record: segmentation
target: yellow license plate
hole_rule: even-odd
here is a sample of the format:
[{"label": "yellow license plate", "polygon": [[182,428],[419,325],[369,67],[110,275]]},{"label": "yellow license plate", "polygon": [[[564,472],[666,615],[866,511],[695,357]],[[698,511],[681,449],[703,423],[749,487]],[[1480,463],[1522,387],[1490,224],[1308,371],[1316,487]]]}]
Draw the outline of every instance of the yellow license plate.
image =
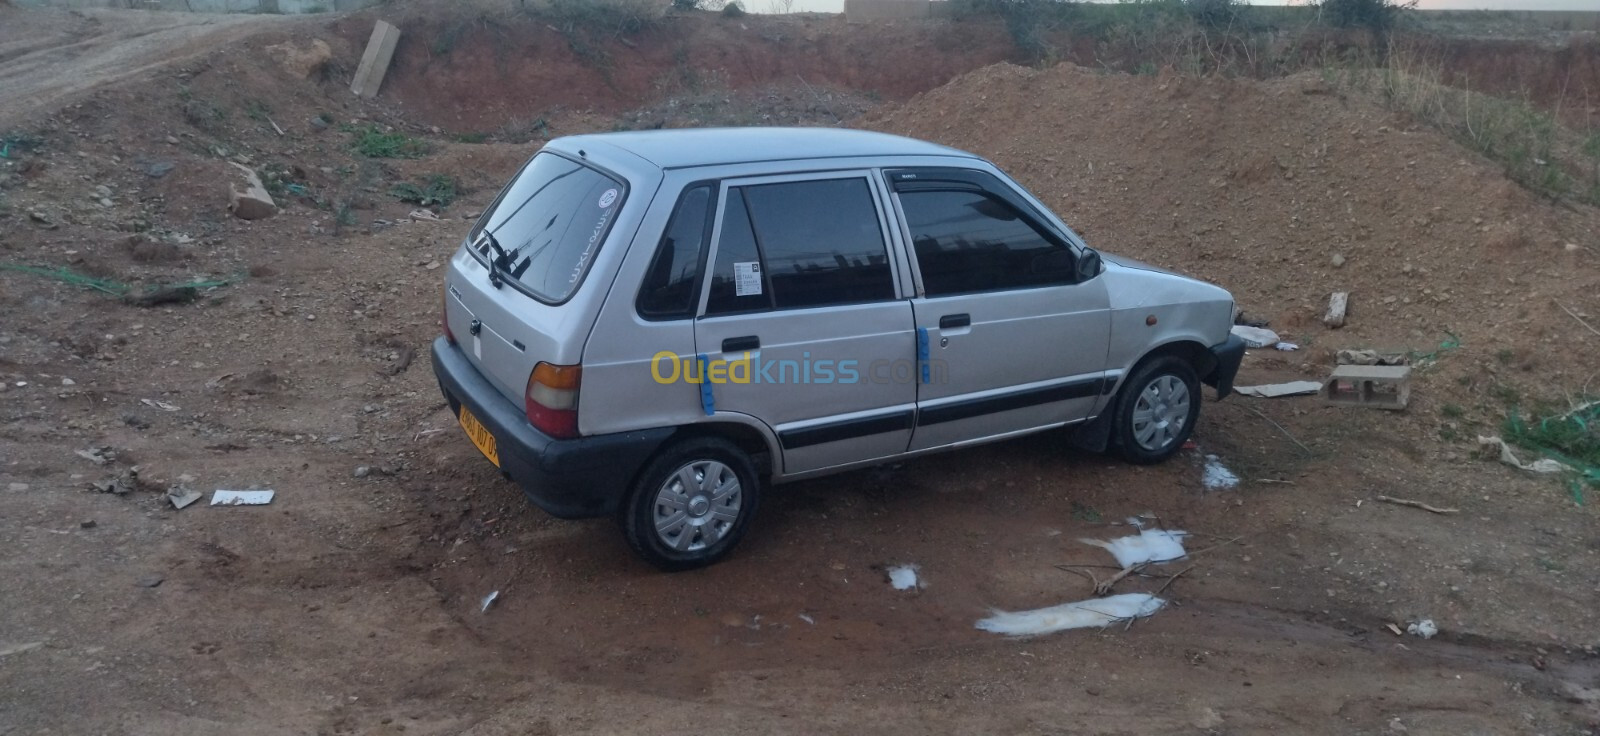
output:
[{"label": "yellow license plate", "polygon": [[471,441],[496,467],[500,467],[500,461],[498,457],[496,439],[476,418],[467,408],[464,404],[460,409],[458,419],[460,424]]}]

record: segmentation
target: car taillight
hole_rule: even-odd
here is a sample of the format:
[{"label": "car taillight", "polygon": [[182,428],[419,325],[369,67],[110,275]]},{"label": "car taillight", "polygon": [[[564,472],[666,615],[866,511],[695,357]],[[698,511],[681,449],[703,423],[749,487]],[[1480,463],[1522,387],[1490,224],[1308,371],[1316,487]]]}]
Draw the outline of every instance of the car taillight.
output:
[{"label": "car taillight", "polygon": [[530,424],[546,434],[558,438],[572,438],[578,436],[577,413],[581,366],[563,366],[542,362],[537,364],[528,379],[525,392],[525,411]]},{"label": "car taillight", "polygon": [[444,337],[452,344],[456,344],[456,340],[450,328],[448,318],[448,306],[449,292],[447,287],[444,292],[442,301],[441,318],[441,324]]}]

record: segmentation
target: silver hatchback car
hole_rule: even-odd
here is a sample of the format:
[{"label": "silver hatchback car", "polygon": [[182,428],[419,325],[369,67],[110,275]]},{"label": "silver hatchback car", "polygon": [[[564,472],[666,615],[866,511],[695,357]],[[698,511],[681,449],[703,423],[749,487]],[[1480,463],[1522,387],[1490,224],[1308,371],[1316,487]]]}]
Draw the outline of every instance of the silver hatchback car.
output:
[{"label": "silver hatchback car", "polygon": [[1189,438],[1200,410],[1202,381],[1226,397],[1245,350],[1231,331],[1234,300],[1221,288],[1094,251],[1040,202],[993,165],[971,154],[910,139],[859,130],[762,128],[674,130],[575,136],[553,140],[530,159],[469,232],[446,273],[442,337],[432,344],[432,363],[443,393],[471,442],[539,507],[562,519],[614,515],[635,552],[661,568],[681,571],[726,556],[747,530],[768,485],[1073,425],[1073,443],[1148,464],[1170,458]]}]

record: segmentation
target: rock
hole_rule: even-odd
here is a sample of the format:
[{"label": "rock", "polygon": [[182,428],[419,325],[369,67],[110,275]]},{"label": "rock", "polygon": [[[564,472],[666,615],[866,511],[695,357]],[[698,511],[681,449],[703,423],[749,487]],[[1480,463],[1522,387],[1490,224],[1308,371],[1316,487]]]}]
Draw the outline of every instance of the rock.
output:
[{"label": "rock", "polygon": [[80,522],[80,528],[85,529],[94,529],[97,525],[97,521],[90,519],[92,520],[85,520]]},{"label": "rock", "polygon": [[357,466],[353,472],[353,477],[358,478],[364,478],[369,476],[371,472],[370,466]]},{"label": "rock", "polygon": [[137,584],[141,587],[148,588],[154,588],[160,586],[164,580],[164,576],[157,574],[152,574],[141,577],[137,580]]},{"label": "rock", "polygon": [[170,304],[179,304],[193,302],[199,297],[199,291],[195,286],[170,286],[147,289],[138,294],[129,294],[124,297],[124,301],[129,304],[142,307],[151,307]]},{"label": "rock", "polygon": [[113,448],[109,446],[105,446],[83,450],[76,450],[75,454],[92,462],[97,465],[104,465],[115,460],[117,455]]},{"label": "rock", "polygon": [[251,168],[231,162],[238,175],[231,186],[229,210],[238,218],[248,220],[264,219],[277,213],[277,206],[257,175]]},{"label": "rock", "polygon": [[148,176],[152,178],[161,178],[168,174],[175,168],[175,164],[169,161],[158,161],[140,165],[140,170]]},{"label": "rock", "polygon": [[1334,254],[1331,259],[1332,265],[1336,268],[1342,267],[1346,262],[1346,258],[1340,254]]},{"label": "rock", "polygon": [[106,198],[102,198],[98,200],[98,204],[103,207],[109,208],[115,205],[112,199]]},{"label": "rock", "polygon": [[30,487],[29,484],[12,482],[8,486],[8,490],[14,492],[23,492],[28,491]]},{"label": "rock", "polygon": [[61,384],[64,386],[74,386],[76,382],[69,378],[63,377],[61,380]]},{"label": "rock", "polygon": [[275,59],[286,73],[298,79],[308,79],[326,69],[334,56],[330,45],[321,39],[313,39],[303,49],[292,42],[267,46],[263,49]]},{"label": "rock", "polygon": [[1581,250],[1581,246],[1576,243],[1569,242],[1564,244],[1564,250],[1568,252],[1576,252]]},{"label": "rock", "polygon": [[57,228],[58,226],[49,216],[42,211],[38,210],[29,210],[29,219],[47,229],[52,230]]},{"label": "rock", "polygon": [[112,196],[112,191],[107,185],[97,185],[94,191],[97,197],[102,198],[108,198]]},{"label": "rock", "polygon": [[165,140],[169,145],[178,145],[180,141],[178,138],[168,135]]},{"label": "rock", "polygon": [[1208,707],[1203,707],[1198,710],[1191,724],[1196,728],[1205,731],[1210,731],[1217,728],[1222,725],[1224,721],[1220,714],[1215,709]]}]

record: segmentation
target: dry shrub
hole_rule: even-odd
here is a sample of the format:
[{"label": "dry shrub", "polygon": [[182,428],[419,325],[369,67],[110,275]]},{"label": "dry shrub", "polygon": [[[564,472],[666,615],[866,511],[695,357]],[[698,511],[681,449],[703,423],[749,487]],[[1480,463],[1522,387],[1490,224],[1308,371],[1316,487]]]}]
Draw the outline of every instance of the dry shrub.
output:
[{"label": "dry shrub", "polygon": [[1446,133],[1461,144],[1500,164],[1509,178],[1536,193],[1553,198],[1568,197],[1591,204],[1600,204],[1600,132],[1578,133],[1559,124],[1559,109],[1548,113],[1527,100],[1502,98],[1444,84],[1444,64],[1408,48],[1391,45],[1381,63],[1325,74],[1348,86],[1377,94],[1389,107]]}]

